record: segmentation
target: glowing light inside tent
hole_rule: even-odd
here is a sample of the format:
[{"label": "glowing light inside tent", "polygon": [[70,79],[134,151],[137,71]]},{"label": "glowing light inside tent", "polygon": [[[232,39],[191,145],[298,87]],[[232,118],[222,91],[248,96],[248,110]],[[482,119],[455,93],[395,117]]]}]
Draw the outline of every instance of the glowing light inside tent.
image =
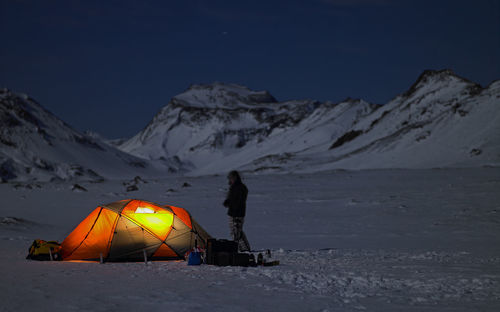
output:
[{"label": "glowing light inside tent", "polygon": [[149,213],[138,213],[140,214],[135,214],[131,217],[144,227],[152,232],[163,240],[166,238],[172,227],[173,221],[173,214],[169,213],[163,213],[165,214],[157,213],[153,214]]},{"label": "glowing light inside tent", "polygon": [[154,214],[155,212],[156,211],[152,209],[147,207],[138,207],[135,211],[136,214]]}]

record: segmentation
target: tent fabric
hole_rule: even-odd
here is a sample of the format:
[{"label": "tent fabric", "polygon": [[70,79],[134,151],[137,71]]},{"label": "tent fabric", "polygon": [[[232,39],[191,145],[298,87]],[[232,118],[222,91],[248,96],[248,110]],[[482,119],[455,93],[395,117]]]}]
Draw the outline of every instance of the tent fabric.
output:
[{"label": "tent fabric", "polygon": [[191,216],[185,209],[168,205],[163,206],[147,201],[132,199],[127,199],[100,206],[90,213],[66,238],[62,243],[61,253],[63,260],[98,260],[102,259],[106,261],[139,261],[144,260],[144,254],[151,260],[184,259],[184,254],[196,246],[205,247],[210,236]]}]

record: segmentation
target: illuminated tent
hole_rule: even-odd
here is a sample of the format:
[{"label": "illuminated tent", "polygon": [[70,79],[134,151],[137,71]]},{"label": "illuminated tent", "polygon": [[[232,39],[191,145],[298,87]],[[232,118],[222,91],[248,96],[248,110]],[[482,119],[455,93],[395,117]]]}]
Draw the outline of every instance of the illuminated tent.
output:
[{"label": "illuminated tent", "polygon": [[63,260],[101,260],[101,256],[104,261],[135,261],[144,260],[145,254],[149,260],[160,260],[183,259],[186,252],[195,246],[195,240],[200,247],[205,247],[209,235],[191,216],[185,209],[167,205],[163,206],[140,200],[129,199],[115,202],[98,207],[73,230],[62,243],[61,253]]}]

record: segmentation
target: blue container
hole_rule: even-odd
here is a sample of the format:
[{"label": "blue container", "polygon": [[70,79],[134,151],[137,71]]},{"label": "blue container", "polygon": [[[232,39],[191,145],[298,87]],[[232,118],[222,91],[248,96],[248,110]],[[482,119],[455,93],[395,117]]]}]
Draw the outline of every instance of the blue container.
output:
[{"label": "blue container", "polygon": [[201,252],[196,252],[194,251],[190,253],[188,257],[188,265],[199,265],[202,263],[201,258]]}]

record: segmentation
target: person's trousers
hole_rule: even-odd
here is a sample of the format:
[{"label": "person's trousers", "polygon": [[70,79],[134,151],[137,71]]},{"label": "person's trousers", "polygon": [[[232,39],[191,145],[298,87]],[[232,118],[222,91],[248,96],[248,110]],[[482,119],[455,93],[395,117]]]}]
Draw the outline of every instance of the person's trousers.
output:
[{"label": "person's trousers", "polygon": [[244,232],[243,231],[244,217],[233,217],[229,216],[229,222],[230,232],[233,240],[237,242],[239,251],[243,251],[243,252],[251,250],[250,245]]}]

